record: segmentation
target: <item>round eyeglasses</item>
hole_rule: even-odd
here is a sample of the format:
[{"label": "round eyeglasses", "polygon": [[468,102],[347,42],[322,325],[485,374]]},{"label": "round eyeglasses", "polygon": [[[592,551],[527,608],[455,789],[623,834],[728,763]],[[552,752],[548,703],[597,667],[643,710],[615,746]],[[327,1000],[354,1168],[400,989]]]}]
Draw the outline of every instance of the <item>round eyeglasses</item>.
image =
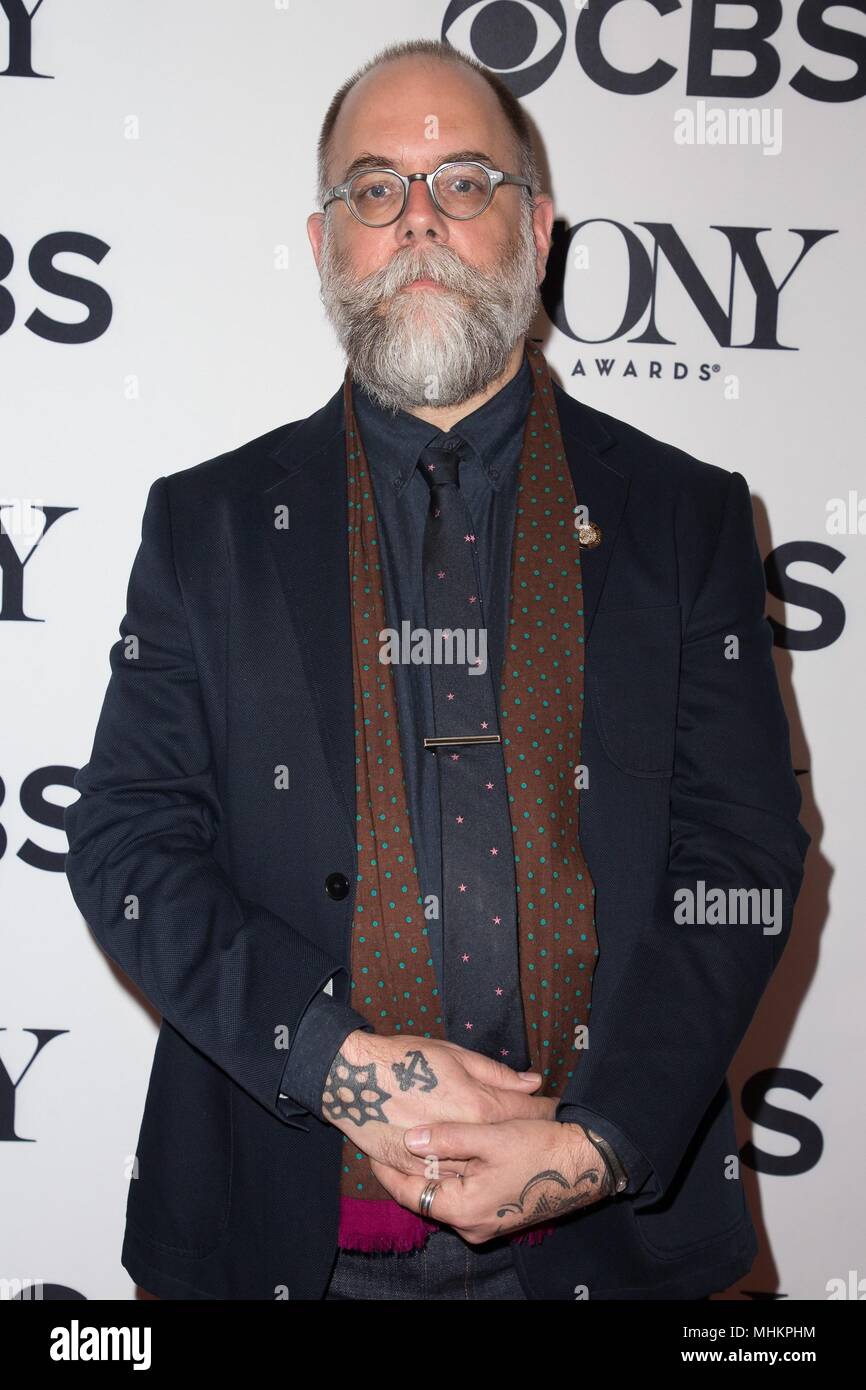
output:
[{"label": "round eyeglasses", "polygon": [[367,227],[383,227],[397,221],[406,207],[411,182],[424,180],[435,205],[447,218],[466,220],[476,217],[487,208],[497,187],[503,184],[519,185],[531,191],[531,182],[519,176],[493,169],[475,161],[446,162],[431,173],[420,172],[404,176],[390,168],[373,168],[360,171],[344,182],[329,189],[323,201],[323,211],[332,201],[343,200],[352,214]]}]

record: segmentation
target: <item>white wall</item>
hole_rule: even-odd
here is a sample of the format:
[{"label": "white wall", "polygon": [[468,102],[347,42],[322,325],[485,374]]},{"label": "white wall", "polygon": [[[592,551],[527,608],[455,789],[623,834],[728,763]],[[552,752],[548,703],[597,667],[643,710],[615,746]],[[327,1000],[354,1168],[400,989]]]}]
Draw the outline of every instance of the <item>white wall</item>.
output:
[{"label": "white wall", "polygon": [[[628,228],[653,259],[649,222],[671,225],[724,309],[732,270],[730,244],[719,228],[767,228],[756,240],[774,283],[781,284],[803,247],[794,229],[833,230],[809,250],[778,297],[778,347],[752,348],[757,302],[741,262],[736,268],[731,346],[719,342],[661,254],[654,321],[670,345],[635,344],[649,318],[611,339],[625,305],[628,277],[622,232],[598,221],[577,236],[589,265],[569,259],[563,300],[571,331],[602,343],[580,343],[541,319],[537,327],[551,364],[574,395],[749,480],[764,554],[792,542],[802,547],[789,575],[836,596],[847,618],[839,635],[813,611],[771,597],[768,611],[791,631],[824,626],[812,650],[776,648],[812,843],[792,941],[731,1073],[743,1141],[789,1161],[782,1174],[748,1171],[748,1193],[764,1246],[752,1273],[731,1296],[776,1289],[791,1298],[825,1299],[829,1279],[866,1276],[861,1162],[864,1147],[862,983],[866,964],[860,893],[864,759],[858,680],[862,658],[866,535],[827,532],[827,502],[866,485],[863,466],[863,100],[815,100],[790,86],[801,67],[834,84],[858,75],[854,60],[812,50],[796,32],[798,5],[790,2],[771,45],[780,56],[780,75],[764,94],[704,93],[707,106],[781,112],[782,148],[675,143],[678,110],[698,111],[702,91],[687,92],[691,6],[660,16],[651,5],[625,0],[605,19],[600,37],[607,62],[634,73],[660,57],[676,70],[659,90],[639,96],[605,90],[590,59],[578,62],[574,28],[587,35],[598,6],[511,0],[485,30],[486,3],[231,0],[96,0],[38,8],[32,24],[33,75],[0,75],[3,157],[0,244],[0,499],[70,508],[43,537],[14,534],[14,506],[0,513],[20,558],[39,540],[24,573],[24,613],[0,623],[3,654],[2,826],[9,839],[0,866],[0,1084],[5,1086],[0,1142],[0,1277],[35,1277],[94,1298],[131,1297],[135,1291],[119,1260],[127,1188],[126,1163],[135,1146],[156,1033],[155,1018],[96,946],[74,905],[61,869],[66,838],[49,817],[72,799],[71,776],[89,755],[149,483],[317,408],[340,383],[343,362],[322,314],[304,223],[313,205],[315,135],[332,91],[379,46],[394,39],[440,35],[446,14],[450,39],[495,66],[527,15],[535,16],[540,62],[565,24],[565,48],[547,76],[522,79],[565,224],[607,218]],[[60,233],[70,244],[53,265],[100,287],[111,316],[75,342],[85,309],[46,287],[28,261],[41,239]],[[800,1139],[753,1122],[739,1099],[748,1084],[809,1124]],[[864,42],[866,15],[836,5],[831,21]],[[713,73],[746,74],[753,65],[746,55],[717,54]],[[753,24],[749,5],[720,6],[718,23]],[[45,768],[46,791],[21,801],[22,785]],[[37,1045],[30,1029],[57,1030],[21,1079]],[[61,327],[47,336],[29,319],[36,310]],[[10,26],[0,6],[0,68]]]}]

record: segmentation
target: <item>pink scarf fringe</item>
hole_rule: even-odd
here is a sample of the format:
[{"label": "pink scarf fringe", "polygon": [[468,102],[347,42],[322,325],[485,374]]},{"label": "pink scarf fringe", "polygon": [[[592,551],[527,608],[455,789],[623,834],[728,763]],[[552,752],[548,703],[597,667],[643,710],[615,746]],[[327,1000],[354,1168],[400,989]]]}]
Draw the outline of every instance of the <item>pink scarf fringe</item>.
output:
[{"label": "pink scarf fringe", "polygon": [[[407,1252],[423,1247],[432,1231],[443,1229],[441,1224],[421,1217],[392,1200],[349,1198],[341,1197],[338,1243],[341,1248],[364,1252]],[[516,1242],[540,1243],[544,1236],[555,1231],[555,1226],[535,1227],[510,1238]]]}]

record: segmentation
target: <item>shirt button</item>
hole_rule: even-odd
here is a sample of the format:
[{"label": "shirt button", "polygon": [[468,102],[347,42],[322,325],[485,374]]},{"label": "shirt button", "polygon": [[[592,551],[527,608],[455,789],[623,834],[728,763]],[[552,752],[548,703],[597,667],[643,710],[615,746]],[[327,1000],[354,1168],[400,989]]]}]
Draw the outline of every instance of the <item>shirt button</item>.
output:
[{"label": "shirt button", "polygon": [[345,875],[339,872],[333,872],[326,877],[325,882],[325,891],[330,898],[337,901],[343,900],[347,895],[349,891],[349,881]]}]

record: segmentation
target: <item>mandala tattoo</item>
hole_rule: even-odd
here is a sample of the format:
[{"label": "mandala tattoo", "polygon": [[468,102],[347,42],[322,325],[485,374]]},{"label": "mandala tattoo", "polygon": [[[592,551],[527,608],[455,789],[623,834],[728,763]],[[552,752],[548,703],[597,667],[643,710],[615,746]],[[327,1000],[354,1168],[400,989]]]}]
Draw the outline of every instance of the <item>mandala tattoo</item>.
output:
[{"label": "mandala tattoo", "polygon": [[406,1052],[405,1056],[409,1059],[408,1063],[399,1062],[392,1065],[392,1069],[396,1076],[401,1090],[406,1092],[414,1086],[427,1093],[437,1086],[438,1080],[423,1053],[419,1050]]},{"label": "mandala tattoo", "polygon": [[377,1085],[375,1062],[371,1062],[361,1066],[353,1066],[340,1051],[333,1060],[326,1079],[322,1099],[322,1111],[332,1120],[349,1118],[360,1127],[369,1121],[389,1122],[384,1112],[384,1106],[392,1095]]}]

